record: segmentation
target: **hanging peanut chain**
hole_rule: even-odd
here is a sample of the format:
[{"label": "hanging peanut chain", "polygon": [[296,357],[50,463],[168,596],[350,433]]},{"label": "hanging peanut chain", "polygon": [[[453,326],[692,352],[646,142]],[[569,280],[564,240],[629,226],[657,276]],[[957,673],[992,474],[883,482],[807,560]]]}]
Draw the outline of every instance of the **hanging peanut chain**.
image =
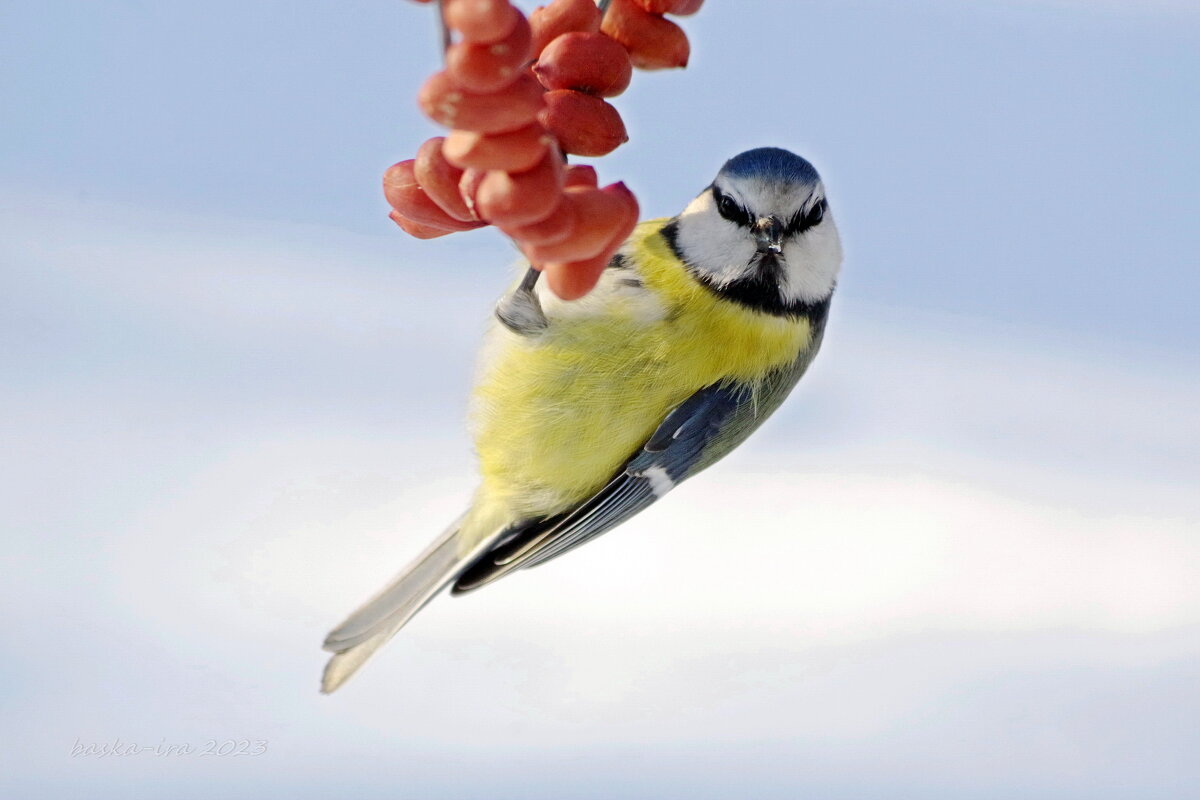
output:
[{"label": "hanging peanut chain", "polygon": [[629,139],[619,112],[608,101],[628,88],[633,68],[660,69],[686,66],[689,50],[685,32],[661,15],[694,13],[704,0],[601,0],[555,0],[526,17],[507,0],[439,0],[445,67],[422,86],[417,100],[428,117],[451,129],[448,135],[427,140],[413,159],[393,165],[384,175],[384,192],[393,209],[391,217],[405,232],[422,239],[494,224],[513,239],[535,269],[544,271],[553,292],[567,300],[589,292],[615,251],[635,227],[639,211],[636,199],[622,182],[600,188],[594,168],[566,163],[565,155],[604,156]]}]

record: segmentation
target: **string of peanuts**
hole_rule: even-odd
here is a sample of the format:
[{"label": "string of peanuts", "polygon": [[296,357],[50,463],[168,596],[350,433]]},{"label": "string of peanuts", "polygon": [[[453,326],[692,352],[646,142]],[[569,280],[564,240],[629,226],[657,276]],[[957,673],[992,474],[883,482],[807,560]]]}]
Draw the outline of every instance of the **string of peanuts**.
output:
[{"label": "string of peanuts", "polygon": [[555,0],[533,11],[528,19],[508,0],[439,0],[446,65],[420,88],[418,102],[425,115],[452,130],[444,137],[433,137],[420,146],[414,158],[394,164],[383,175],[384,193],[393,210],[389,216],[406,232],[422,240],[492,224],[510,236],[557,296],[570,300],[583,296],[595,285],[606,264],[637,223],[640,209],[633,194],[621,181],[601,188],[593,167],[566,164],[566,155],[604,156],[628,140],[621,114],[606,100],[622,93],[629,85],[634,67],[647,70],[686,67],[690,50],[685,32],[663,14],[686,15],[698,11],[704,0],[600,0]]}]

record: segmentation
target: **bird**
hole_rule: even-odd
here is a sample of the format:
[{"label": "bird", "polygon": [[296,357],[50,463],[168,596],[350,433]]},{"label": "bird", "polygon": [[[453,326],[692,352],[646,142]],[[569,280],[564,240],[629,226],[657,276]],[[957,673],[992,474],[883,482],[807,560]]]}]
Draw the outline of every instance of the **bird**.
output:
[{"label": "bird", "polygon": [[569,303],[554,296],[532,269],[499,303],[482,347],[470,412],[481,480],[469,508],[384,588],[327,635],[323,648],[332,653],[323,673],[321,691],[333,693],[425,605],[448,586],[453,595],[473,591],[519,569],[543,564],[630,519],[738,446],[776,410],[812,362],[822,341],[844,253],[822,180],[811,162],[785,149],[760,146],[726,160],[713,181],[675,217],[640,222],[606,266],[594,291]]}]

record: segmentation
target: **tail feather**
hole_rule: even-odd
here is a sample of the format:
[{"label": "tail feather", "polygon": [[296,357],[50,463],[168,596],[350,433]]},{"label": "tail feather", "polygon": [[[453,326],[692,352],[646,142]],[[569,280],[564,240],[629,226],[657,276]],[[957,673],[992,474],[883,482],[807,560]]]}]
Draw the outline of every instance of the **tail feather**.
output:
[{"label": "tail feather", "polygon": [[457,538],[460,523],[456,521],[423,552],[409,563],[395,579],[355,611],[326,637],[322,647],[330,652],[341,652],[370,638],[388,621],[411,618],[444,584],[447,577],[460,562]]},{"label": "tail feather", "polygon": [[459,551],[460,518],[453,524],[378,594],[355,611],[326,637],[323,648],[334,653],[325,668],[322,680],[322,693],[332,693],[352,676],[370,656],[397,633],[413,616],[461,573],[478,554],[478,546],[465,554]]}]

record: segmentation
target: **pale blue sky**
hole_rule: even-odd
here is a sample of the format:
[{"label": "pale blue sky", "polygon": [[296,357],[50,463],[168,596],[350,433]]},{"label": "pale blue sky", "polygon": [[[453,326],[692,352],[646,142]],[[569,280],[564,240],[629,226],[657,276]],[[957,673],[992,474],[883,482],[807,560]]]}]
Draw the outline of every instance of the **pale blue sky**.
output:
[{"label": "pale blue sky", "polygon": [[[620,102],[632,141],[605,163],[604,175],[629,181],[651,214],[672,214],[734,150],[764,143],[786,145],[811,156],[828,178],[848,234],[851,261],[844,289],[866,298],[1078,329],[1106,339],[1116,323],[1124,336],[1167,347],[1196,332],[1189,299],[1200,292],[1195,221],[1200,215],[1200,107],[1194,91],[1200,68],[1200,13],[1189,3],[980,1],[914,3],[766,0],[753,5],[716,2],[686,23],[694,41],[694,63],[685,74],[642,74]],[[90,3],[5,3],[2,33],[5,124],[0,134],[0,181],[38,191],[336,226],[375,233],[385,226],[375,186],[382,166],[407,156],[435,127],[418,116],[413,93],[437,57],[428,11],[402,2]],[[448,242],[431,246],[435,252],[454,252]]]},{"label": "pale blue sky", "polygon": [[[746,447],[625,528],[550,566],[429,609],[339,695],[317,697],[321,636],[456,514],[474,482],[462,420],[473,351],[491,302],[507,281],[512,249],[491,231],[416,243],[387,221],[378,176],[436,130],[415,111],[414,91],[438,59],[430,10],[407,3],[147,2],[0,3],[0,421],[5,563],[0,793],[6,796],[179,797],[466,797],[1179,798],[1199,782],[1200,712],[1200,324],[1193,310],[1200,291],[1200,12],[1189,2],[714,1],[688,21],[694,61],[686,72],[639,74],[619,105],[632,141],[599,165],[604,179],[629,182],[649,216],[674,213],[739,149],[773,143],[808,155],[825,175],[849,253],[824,352],[794,398]],[[257,759],[71,758],[72,744],[120,739],[148,744],[267,738],[270,753]]]}]

